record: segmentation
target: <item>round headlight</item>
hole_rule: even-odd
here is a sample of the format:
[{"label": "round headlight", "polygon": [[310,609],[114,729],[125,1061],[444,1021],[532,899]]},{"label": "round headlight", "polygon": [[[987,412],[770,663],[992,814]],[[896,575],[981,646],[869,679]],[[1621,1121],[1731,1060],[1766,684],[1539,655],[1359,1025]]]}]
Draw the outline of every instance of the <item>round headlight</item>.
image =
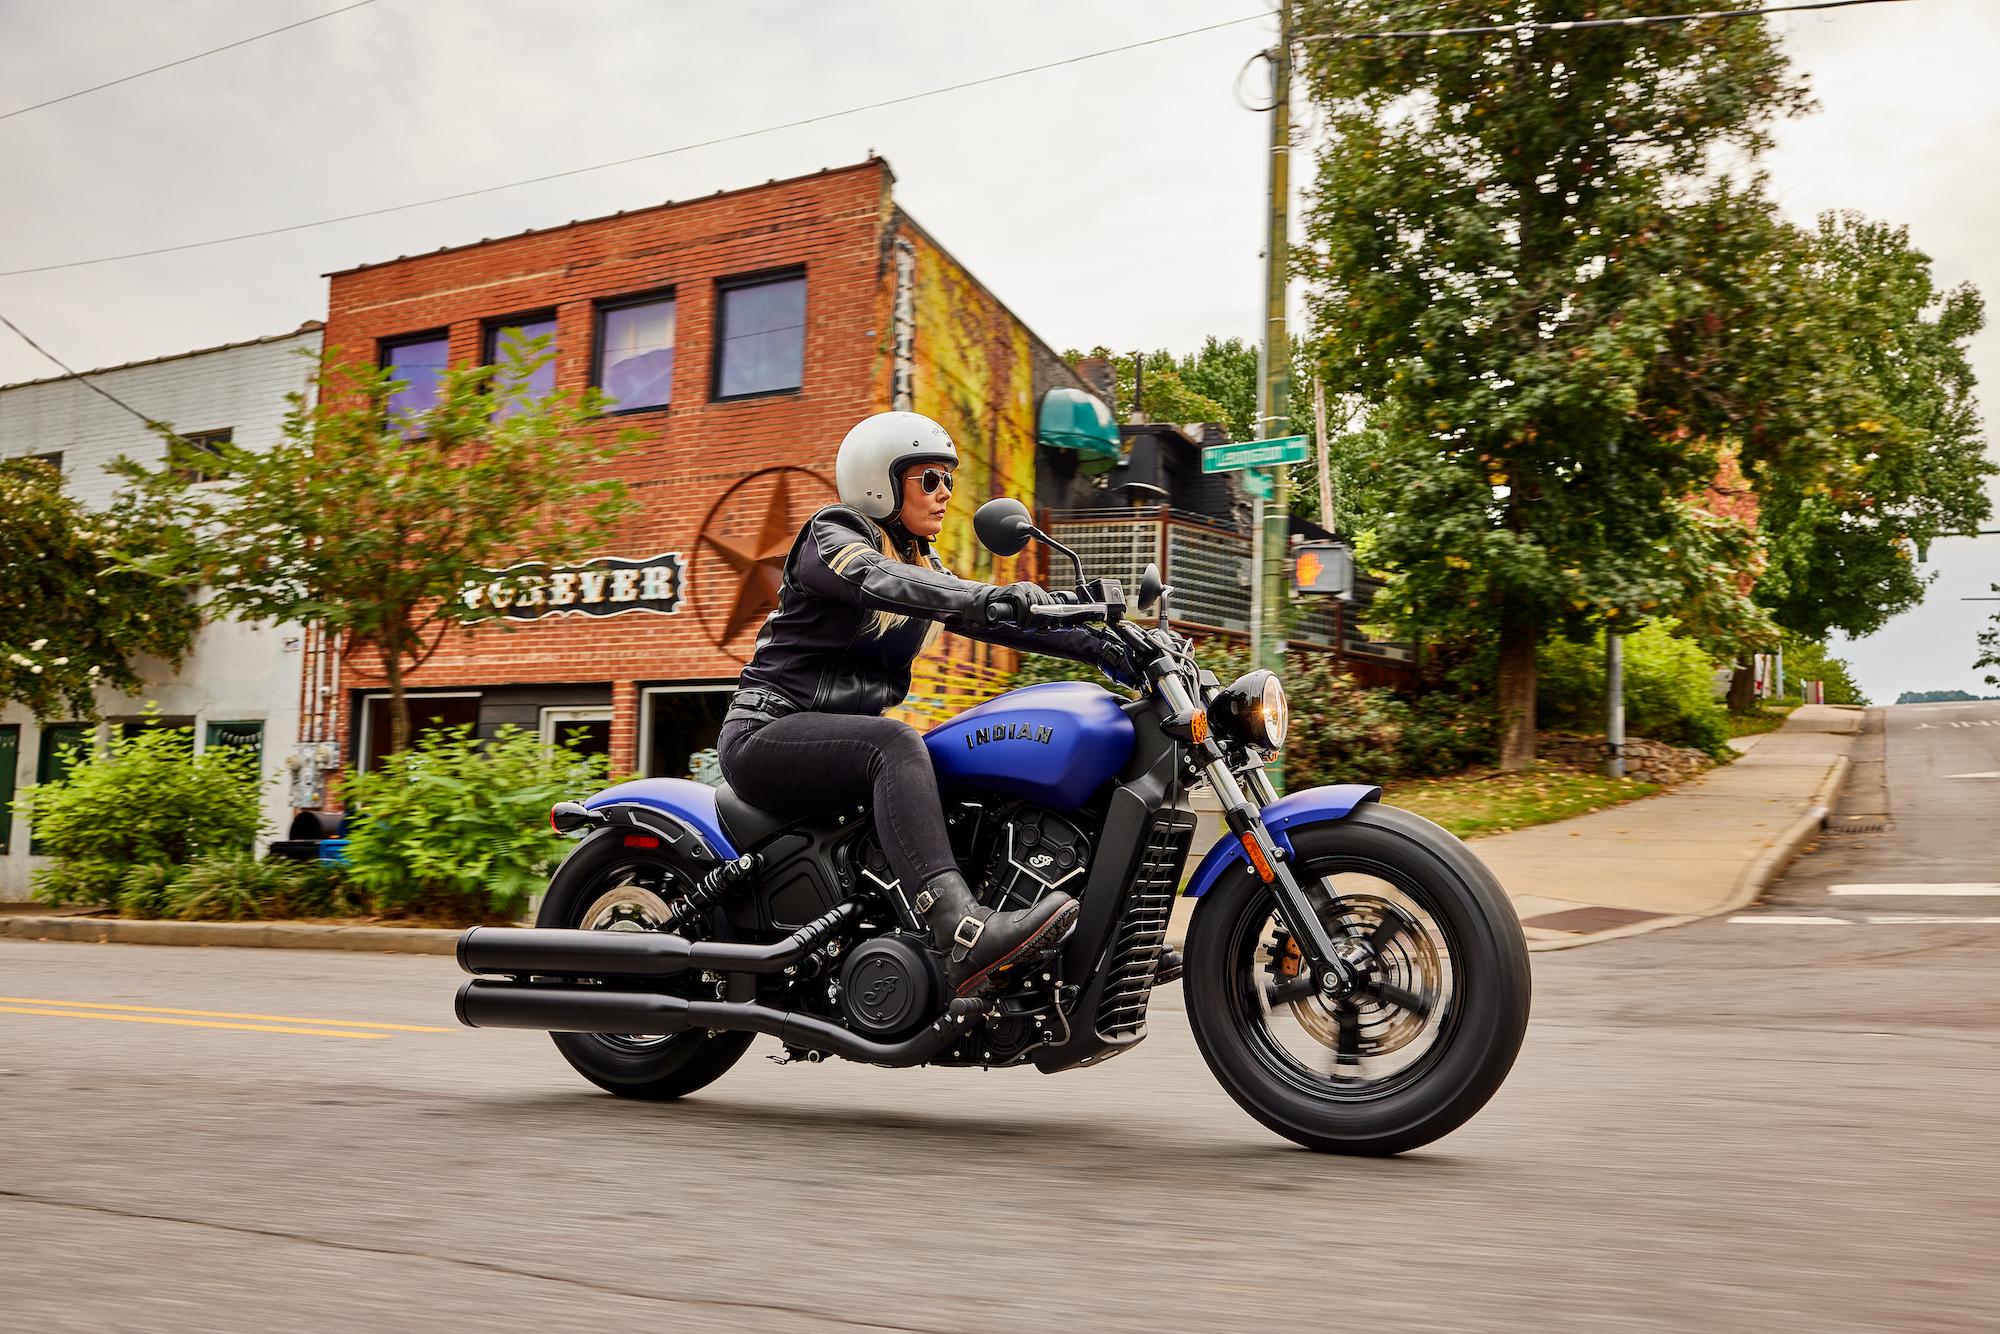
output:
[{"label": "round headlight", "polygon": [[1274,672],[1261,669],[1246,674],[1213,698],[1208,709],[1209,724],[1216,735],[1273,752],[1282,746],[1288,730],[1288,707],[1282,683]]},{"label": "round headlight", "polygon": [[1275,673],[1268,673],[1263,686],[1261,715],[1262,729],[1266,739],[1260,743],[1264,749],[1275,750],[1281,748],[1288,734],[1289,708],[1282,682]]}]

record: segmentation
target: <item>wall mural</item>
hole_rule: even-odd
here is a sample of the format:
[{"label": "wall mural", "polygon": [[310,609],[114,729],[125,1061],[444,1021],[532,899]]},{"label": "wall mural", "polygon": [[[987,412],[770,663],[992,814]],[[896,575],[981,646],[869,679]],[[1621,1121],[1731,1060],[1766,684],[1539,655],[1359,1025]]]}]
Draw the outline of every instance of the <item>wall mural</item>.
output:
[{"label": "wall mural", "polygon": [[697,545],[696,563],[701,595],[694,602],[709,640],[724,652],[746,664],[754,648],[755,633],[778,606],[783,566],[793,541],[811,513],[838,499],[831,481],[808,469],[787,466],[763,470],[743,478],[722,494],[704,520]]}]

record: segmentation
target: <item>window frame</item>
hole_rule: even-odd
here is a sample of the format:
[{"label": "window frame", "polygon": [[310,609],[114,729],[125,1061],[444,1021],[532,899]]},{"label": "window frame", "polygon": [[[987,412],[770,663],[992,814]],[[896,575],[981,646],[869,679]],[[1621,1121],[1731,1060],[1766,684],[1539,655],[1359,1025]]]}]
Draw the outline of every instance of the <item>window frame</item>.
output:
[{"label": "window frame", "polygon": [[[224,427],[210,430],[178,433],[179,439],[192,448],[212,457],[219,457],[218,451],[208,448],[212,444],[233,444],[234,427]],[[173,468],[175,475],[197,484],[221,479],[224,474],[203,472],[199,467]]]},{"label": "window frame", "polygon": [[[721,392],[724,360],[727,345],[726,298],[730,292],[790,281],[808,284],[807,265],[796,264],[718,279],[714,286],[712,319],[713,339],[709,392],[710,402],[731,403],[802,393],[806,376],[805,343],[809,319],[802,319],[801,332],[800,383],[796,386],[725,395]],[[809,306],[810,300],[809,284],[804,292]]]},{"label": "window frame", "polygon": [[[390,355],[392,351],[405,347],[437,342],[445,344],[445,361],[443,369],[448,370],[451,365],[451,330],[449,326],[441,326],[427,330],[377,339],[377,369],[391,369]],[[384,404],[392,416],[396,409]]]},{"label": "window frame", "polygon": [[[593,326],[589,376],[589,387],[603,393],[606,316],[611,313],[640,306],[669,303],[675,304],[675,358],[674,377],[677,381],[681,372],[679,291],[675,285],[593,301]],[[670,385],[670,399],[665,403],[631,407],[609,407],[601,415],[608,417],[620,417],[641,413],[670,411],[675,404]]]}]

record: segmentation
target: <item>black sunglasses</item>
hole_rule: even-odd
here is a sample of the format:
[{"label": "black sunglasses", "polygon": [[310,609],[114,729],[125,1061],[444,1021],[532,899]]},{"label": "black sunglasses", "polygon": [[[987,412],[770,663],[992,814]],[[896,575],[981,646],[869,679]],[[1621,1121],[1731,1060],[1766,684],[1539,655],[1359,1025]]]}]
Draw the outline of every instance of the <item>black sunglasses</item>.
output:
[{"label": "black sunglasses", "polygon": [[922,489],[925,495],[933,494],[942,488],[948,491],[953,487],[953,475],[951,471],[934,468],[925,468],[920,475]]}]

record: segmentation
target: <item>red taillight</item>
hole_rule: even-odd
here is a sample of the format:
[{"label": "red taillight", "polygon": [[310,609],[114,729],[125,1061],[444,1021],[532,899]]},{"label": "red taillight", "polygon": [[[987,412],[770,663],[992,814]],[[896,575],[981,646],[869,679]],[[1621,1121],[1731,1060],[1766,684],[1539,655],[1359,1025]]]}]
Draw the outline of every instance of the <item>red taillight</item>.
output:
[{"label": "red taillight", "polygon": [[623,840],[624,846],[638,848],[658,848],[661,841],[656,837],[640,835],[626,835]]}]

